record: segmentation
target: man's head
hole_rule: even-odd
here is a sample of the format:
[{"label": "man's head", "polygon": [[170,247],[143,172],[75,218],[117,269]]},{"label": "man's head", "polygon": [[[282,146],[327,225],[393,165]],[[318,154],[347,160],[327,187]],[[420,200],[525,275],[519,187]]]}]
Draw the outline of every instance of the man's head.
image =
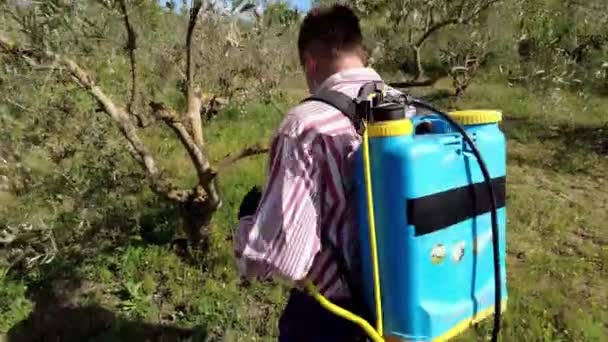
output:
[{"label": "man's head", "polygon": [[301,25],[298,43],[300,61],[304,70],[310,91],[313,92],[326,78],[335,73],[346,69],[365,66],[367,57],[363,43],[363,39],[358,17],[346,6],[336,5],[331,7],[313,9],[306,17]]}]

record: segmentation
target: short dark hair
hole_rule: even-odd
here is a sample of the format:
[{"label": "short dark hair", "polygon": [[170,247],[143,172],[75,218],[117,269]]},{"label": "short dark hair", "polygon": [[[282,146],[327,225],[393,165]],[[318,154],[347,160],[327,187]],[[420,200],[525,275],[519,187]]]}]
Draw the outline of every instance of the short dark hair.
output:
[{"label": "short dark hair", "polygon": [[298,45],[299,54],[301,63],[303,63],[304,52],[310,52],[318,56],[328,58],[334,58],[343,53],[358,53],[365,62],[367,58],[363,42],[363,38],[358,17],[350,8],[344,5],[334,5],[330,7],[318,7],[311,10],[304,19],[299,32]]}]

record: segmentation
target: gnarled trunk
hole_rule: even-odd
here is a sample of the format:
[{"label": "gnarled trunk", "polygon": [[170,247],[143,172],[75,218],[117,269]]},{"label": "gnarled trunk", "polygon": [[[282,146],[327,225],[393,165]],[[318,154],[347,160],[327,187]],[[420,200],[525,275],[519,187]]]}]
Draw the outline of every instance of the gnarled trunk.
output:
[{"label": "gnarled trunk", "polygon": [[181,203],[181,212],[184,222],[184,230],[193,246],[199,246],[206,250],[209,243],[209,228],[212,217],[218,209],[218,205],[215,203],[206,195],[201,187],[197,187],[187,199],[187,200]]}]

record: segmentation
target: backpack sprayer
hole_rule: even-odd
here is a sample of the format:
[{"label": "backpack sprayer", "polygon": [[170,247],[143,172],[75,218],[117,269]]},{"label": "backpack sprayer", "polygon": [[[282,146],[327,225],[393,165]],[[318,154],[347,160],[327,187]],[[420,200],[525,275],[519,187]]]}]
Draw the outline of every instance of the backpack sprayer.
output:
[{"label": "backpack sprayer", "polygon": [[[493,342],[498,339],[502,311],[506,305],[505,233],[506,229],[505,206],[506,146],[505,138],[498,125],[502,118],[501,113],[494,111],[462,111],[445,114],[429,104],[405,94],[394,96],[384,92],[382,83],[373,82],[363,86],[355,100],[338,92],[328,91],[306,99],[321,101],[337,108],[349,117],[363,137],[362,147],[356,157],[356,180],[357,220],[362,263],[361,270],[362,297],[376,323],[374,328],[364,319],[331,303],[309,282],[308,289],[321,305],[336,314],[361,326],[374,342],[393,340],[416,341],[446,341],[494,313]],[[406,109],[409,105],[428,110],[432,113],[407,118]],[[476,159],[477,167],[472,164],[472,159]]]}]

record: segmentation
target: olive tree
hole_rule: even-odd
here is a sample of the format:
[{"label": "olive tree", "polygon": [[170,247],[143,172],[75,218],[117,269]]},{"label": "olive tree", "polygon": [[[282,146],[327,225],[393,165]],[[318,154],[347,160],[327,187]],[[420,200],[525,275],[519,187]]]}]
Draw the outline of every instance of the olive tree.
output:
[{"label": "olive tree", "polygon": [[423,57],[423,53],[429,41],[436,39],[441,32],[451,29],[471,30],[470,26],[479,22],[487,11],[502,0],[397,0],[393,1],[379,0],[356,0],[351,2],[331,1],[316,1],[316,4],[345,3],[352,7],[362,19],[363,24],[371,38],[368,44],[372,51],[372,60],[380,59],[402,65],[410,63],[413,67],[411,79],[403,82],[396,82],[392,85],[400,87],[432,85],[437,78],[429,78],[426,72]]},{"label": "olive tree", "polygon": [[[215,3],[196,0],[180,16],[166,13],[157,3],[143,0],[104,0],[88,1],[51,0],[40,2],[4,1],[0,3],[5,24],[0,31],[0,57],[6,67],[14,68],[14,75],[31,75],[32,82],[72,83],[97,103],[97,111],[106,114],[120,133],[124,147],[143,171],[149,188],[157,195],[182,208],[186,231],[193,243],[204,242],[208,225],[213,215],[222,205],[222,197],[216,179],[223,169],[239,159],[265,152],[266,148],[258,144],[247,147],[239,153],[228,156],[214,167],[209,159],[201,115],[209,104],[201,83],[207,75],[197,72],[197,62],[205,48],[202,44],[199,21],[217,17]],[[189,188],[179,188],[159,166],[157,158],[142,137],[142,131],[154,120],[162,123],[174,133],[190,160],[197,179]],[[92,58],[93,52],[98,56],[104,52],[108,59],[123,57],[128,67],[128,77],[121,71],[111,70],[116,79],[100,82],[94,71],[107,72],[101,66],[107,61]],[[181,44],[158,35],[158,30],[148,29],[169,15],[176,19],[173,34],[184,34]],[[172,84],[177,79],[175,92],[181,92],[183,101],[168,102],[155,95],[160,89]],[[228,40],[216,39],[217,44],[229,46]],[[138,63],[143,58],[147,58],[146,63]],[[145,82],[140,77],[147,74]]]}]

